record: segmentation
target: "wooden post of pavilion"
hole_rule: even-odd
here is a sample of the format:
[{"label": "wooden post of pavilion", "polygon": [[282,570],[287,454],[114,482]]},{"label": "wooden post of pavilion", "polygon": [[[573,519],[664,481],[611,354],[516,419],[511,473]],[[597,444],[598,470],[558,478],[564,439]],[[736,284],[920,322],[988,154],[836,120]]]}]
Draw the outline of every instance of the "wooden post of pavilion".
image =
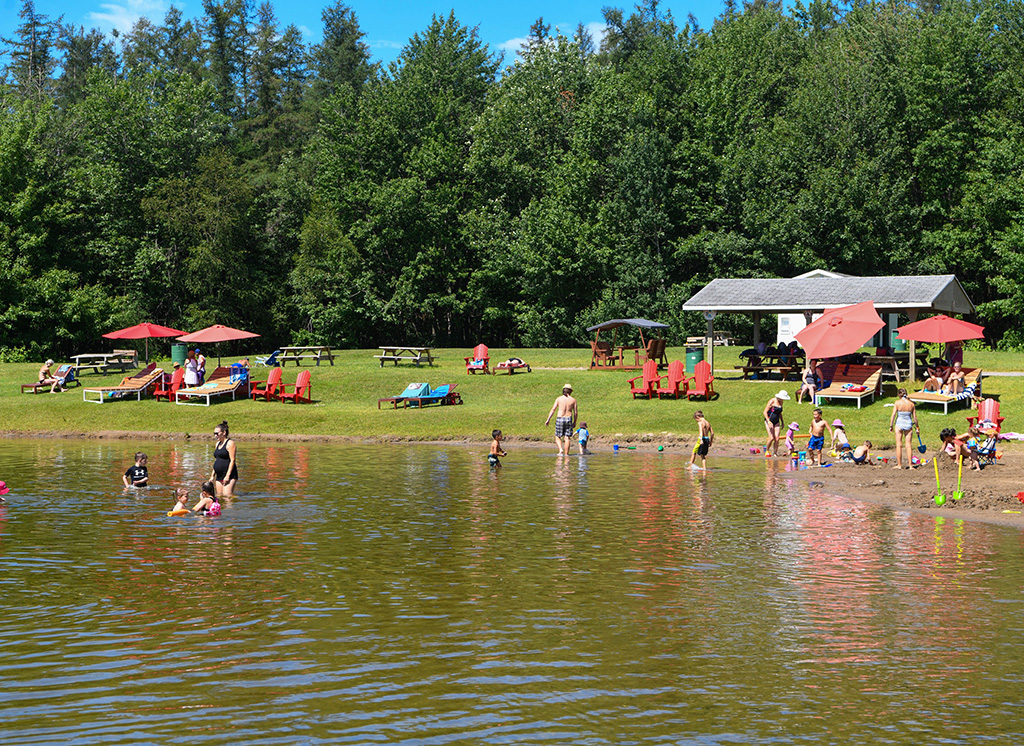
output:
[{"label": "wooden post of pavilion", "polygon": [[[916,341],[911,338],[909,348],[909,383],[912,388],[916,384]],[[918,313],[918,309],[908,309],[907,313],[911,323],[917,320]]]}]

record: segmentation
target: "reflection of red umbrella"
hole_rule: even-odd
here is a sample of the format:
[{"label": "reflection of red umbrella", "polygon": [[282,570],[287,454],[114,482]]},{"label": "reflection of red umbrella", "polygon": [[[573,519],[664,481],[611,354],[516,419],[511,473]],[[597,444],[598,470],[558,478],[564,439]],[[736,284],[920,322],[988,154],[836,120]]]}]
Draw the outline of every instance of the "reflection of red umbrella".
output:
[{"label": "reflection of red umbrella", "polygon": [[938,315],[926,319],[908,324],[898,328],[898,337],[905,340],[912,340],[921,342],[940,343],[983,338],[984,327],[944,315]]},{"label": "reflection of red umbrella", "polygon": [[146,339],[146,361],[149,362],[148,351],[148,339],[151,337],[177,337],[185,333],[182,331],[159,325],[146,322],[137,325],[102,335],[104,338],[115,339]]},{"label": "reflection of red umbrella", "polygon": [[796,334],[796,338],[809,358],[829,358],[848,354],[858,351],[885,323],[877,314],[871,301],[830,310]]},{"label": "reflection of red umbrella", "polygon": [[[186,343],[210,343],[249,338],[259,337],[259,334],[249,332],[218,324],[177,338]],[[218,354],[218,367],[220,364],[220,357]]]}]

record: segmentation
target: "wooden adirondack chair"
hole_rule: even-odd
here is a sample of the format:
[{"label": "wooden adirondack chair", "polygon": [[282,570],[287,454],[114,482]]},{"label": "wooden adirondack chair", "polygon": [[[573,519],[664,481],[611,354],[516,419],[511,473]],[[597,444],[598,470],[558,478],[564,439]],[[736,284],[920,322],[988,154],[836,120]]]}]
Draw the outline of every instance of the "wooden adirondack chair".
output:
[{"label": "wooden adirondack chair", "polygon": [[292,392],[286,391],[290,386],[287,384],[282,384],[279,396],[281,402],[292,401],[296,404],[302,402],[311,403],[311,376],[309,370],[302,370],[298,375]]},{"label": "wooden adirondack chair", "polygon": [[687,394],[687,399],[697,396],[702,396],[710,401],[711,396],[716,394],[713,388],[713,382],[714,378],[711,372],[710,364],[706,361],[700,361],[694,367],[694,375],[691,381],[693,387],[688,387]]},{"label": "wooden adirondack chair", "polygon": [[661,377],[658,372],[656,360],[649,360],[642,366],[642,374],[629,380],[631,387],[631,392],[634,399],[639,395],[652,399],[657,393],[659,386]]},{"label": "wooden adirondack chair", "polygon": [[466,367],[467,374],[473,373],[474,374],[479,370],[489,375],[489,350],[487,346],[483,344],[479,344],[473,348],[473,353],[471,357],[465,357]]},{"label": "wooden adirondack chair", "polygon": [[280,391],[281,381],[283,373],[281,367],[277,367],[270,370],[267,380],[254,380],[250,382],[250,396],[254,402],[257,398],[262,398],[266,401],[277,398]]},{"label": "wooden adirondack chair", "polygon": [[662,339],[652,339],[647,342],[645,350],[646,360],[654,360],[660,366],[666,366],[668,363],[665,355],[667,344],[666,340]]},{"label": "wooden adirondack chair", "polygon": [[985,422],[990,422],[994,424],[996,433],[1001,430],[1001,425],[1005,418],[1000,415],[1000,409],[999,402],[989,398],[986,398],[979,402],[976,414],[966,418],[969,426],[975,426]]},{"label": "wooden adirondack chair", "polygon": [[169,379],[165,377],[153,392],[154,397],[158,402],[161,398],[165,398],[170,402],[174,400],[176,392],[182,385],[185,370],[183,368],[179,368],[171,374]]},{"label": "wooden adirondack chair", "polygon": [[657,392],[659,399],[668,396],[678,399],[683,394],[687,394],[690,379],[685,374],[685,366],[681,361],[676,360],[668,365],[667,374],[661,377],[661,380],[666,381],[664,387],[659,381],[659,387]]}]

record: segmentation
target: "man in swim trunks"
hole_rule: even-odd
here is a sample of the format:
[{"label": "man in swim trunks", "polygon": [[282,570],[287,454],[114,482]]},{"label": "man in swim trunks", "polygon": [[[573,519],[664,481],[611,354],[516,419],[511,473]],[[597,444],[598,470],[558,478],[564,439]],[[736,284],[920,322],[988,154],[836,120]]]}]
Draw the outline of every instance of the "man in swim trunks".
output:
[{"label": "man in swim trunks", "polygon": [[695,468],[695,459],[700,456],[702,464],[700,468],[703,472],[707,470],[706,459],[709,449],[713,442],[714,432],[710,422],[704,416],[702,411],[699,410],[694,413],[694,418],[697,423],[699,440],[691,456],[691,460],[690,464],[691,468]]},{"label": "man in swim trunks", "polygon": [[809,428],[809,432],[810,436],[808,444],[808,453],[811,465],[821,465],[821,453],[824,446],[824,433],[827,428],[831,439],[835,435],[827,422],[823,418],[821,408],[815,408],[813,411],[813,418]]},{"label": "man in swim trunks", "polygon": [[545,422],[545,427],[549,424],[552,417],[557,414],[555,425],[555,440],[558,453],[568,455],[577,415],[577,401],[571,396],[573,389],[570,383],[566,383],[563,387],[561,396],[556,399]]}]

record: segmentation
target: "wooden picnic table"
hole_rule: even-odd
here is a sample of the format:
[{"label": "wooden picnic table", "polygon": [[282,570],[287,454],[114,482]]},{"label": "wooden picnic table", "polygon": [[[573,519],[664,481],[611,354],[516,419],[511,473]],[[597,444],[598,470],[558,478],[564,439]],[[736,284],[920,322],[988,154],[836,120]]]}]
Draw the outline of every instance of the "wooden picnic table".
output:
[{"label": "wooden picnic table", "polygon": [[372,357],[379,360],[381,368],[386,361],[391,361],[397,366],[399,362],[414,362],[418,367],[424,360],[432,367],[434,359],[432,352],[432,348],[428,347],[400,346],[380,346],[381,353]]},{"label": "wooden picnic table", "polygon": [[90,368],[97,372],[105,372],[116,367],[123,373],[137,366],[137,353],[133,351],[116,351],[112,353],[89,353],[71,356],[76,376],[80,374],[81,370]]},{"label": "wooden picnic table", "polygon": [[301,360],[315,360],[318,367],[322,360],[328,360],[333,367],[333,363],[335,355],[330,346],[295,346],[291,347],[282,347],[277,360],[283,368],[287,361],[295,362],[297,366],[301,366]]},{"label": "wooden picnic table", "polygon": [[[877,365],[882,367],[882,376],[891,375],[899,384],[903,377],[909,377],[909,352],[905,352],[887,356],[883,355],[867,355],[864,359],[866,365]],[[916,353],[918,369],[923,372],[928,363],[928,352],[923,350]]]},{"label": "wooden picnic table", "polygon": [[804,355],[789,355],[767,354],[760,357],[760,362],[756,364],[736,365],[735,368],[743,371],[743,379],[748,379],[751,373],[757,374],[764,373],[770,377],[770,373],[777,372],[784,381],[794,370],[799,374],[807,361]]}]

